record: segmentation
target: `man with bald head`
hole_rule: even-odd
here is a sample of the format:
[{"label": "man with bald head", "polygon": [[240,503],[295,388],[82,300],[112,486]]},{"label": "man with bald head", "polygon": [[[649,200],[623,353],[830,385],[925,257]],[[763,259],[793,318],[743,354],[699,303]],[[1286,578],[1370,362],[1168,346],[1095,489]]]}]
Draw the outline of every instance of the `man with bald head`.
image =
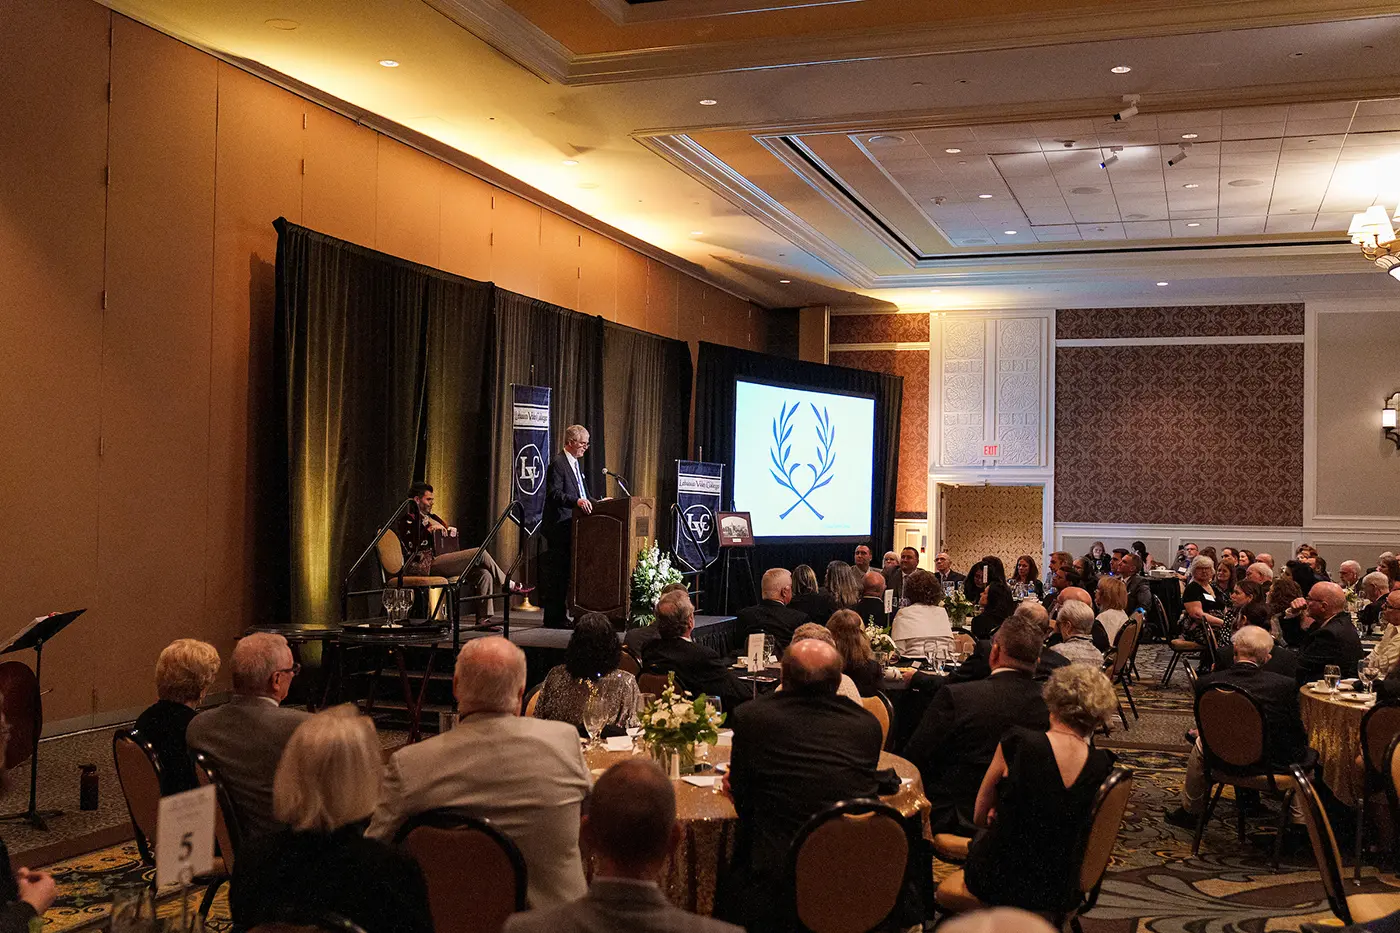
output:
[{"label": "man with bald head", "polygon": [[1272,570],[1274,570],[1275,566],[1274,558],[1268,553],[1260,553],[1255,558],[1256,562],[1265,564],[1267,566]]},{"label": "man with bald head", "polygon": [[739,818],[735,857],[722,886],[722,917],[755,933],[792,927],[785,922],[788,850],[798,830],[813,815],[832,804],[846,799],[879,796],[875,775],[883,742],[879,723],[868,711],[836,695],[843,666],[837,650],[819,639],[796,641],[782,659],[782,690],[739,706],[729,719],[734,731],[729,786]]},{"label": "man with bald head", "polygon": [[[792,598],[792,575],[787,569],[778,567],[767,570],[763,575],[761,583],[761,599],[757,605],[739,611],[737,619],[738,630],[745,636],[760,633],[773,638],[779,652],[785,649],[791,640],[793,631],[809,620],[806,614],[788,605]],[[823,625],[827,619],[810,619]]]},{"label": "man with bald head", "polygon": [[1270,565],[1256,560],[1246,568],[1245,579],[1259,584],[1262,586],[1268,586],[1272,584],[1273,578],[1273,570]]},{"label": "man with bald head", "polygon": [[879,571],[872,570],[864,574],[862,581],[862,595],[855,608],[856,613],[861,616],[863,624],[868,626],[873,625],[884,629],[888,623],[884,602],[885,578]]},{"label": "man with bald head", "polygon": [[1334,665],[1340,667],[1342,677],[1356,677],[1358,661],[1365,655],[1356,626],[1348,610],[1345,590],[1336,583],[1322,582],[1313,585],[1305,598],[1297,598],[1280,619],[1281,630],[1288,645],[1298,653],[1298,683],[1304,683],[1322,678],[1325,666]]},{"label": "man with bald head", "polygon": [[273,780],[281,754],[293,731],[310,716],[306,711],[280,708],[298,669],[286,640],[281,634],[255,633],[239,640],[229,660],[233,692],[228,704],[196,714],[187,729],[187,744],[191,752],[203,752],[219,771],[237,813],[244,840],[264,836],[282,827],[273,815],[272,794]]}]

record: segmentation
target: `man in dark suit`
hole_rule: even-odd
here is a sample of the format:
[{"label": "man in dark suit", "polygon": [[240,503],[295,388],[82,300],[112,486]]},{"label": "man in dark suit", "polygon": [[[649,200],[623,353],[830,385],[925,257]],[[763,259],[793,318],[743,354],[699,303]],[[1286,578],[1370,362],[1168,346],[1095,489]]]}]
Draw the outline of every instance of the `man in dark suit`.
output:
[{"label": "man in dark suit", "polygon": [[883,738],[877,720],[866,710],[836,695],[843,665],[835,648],[815,638],[796,642],[782,659],[782,691],[755,700],[736,709],[730,720],[734,730],[728,785],[739,817],[735,857],[723,884],[722,916],[754,933],[792,928],[783,918],[790,912],[787,876],[789,847],[801,826],[816,813],[841,800],[879,795],[875,776]]},{"label": "man in dark suit", "polygon": [[573,534],[572,519],[576,507],[584,514],[591,514],[592,506],[588,482],[580,461],[590,446],[589,430],[580,425],[571,425],[565,429],[563,450],[551,459],[546,472],[546,497],[542,528],[547,545],[544,572],[541,578],[545,627],[568,628],[568,595],[571,571]]},{"label": "man in dark suit", "polygon": [[1044,631],[1032,621],[1014,614],[1004,622],[993,637],[989,658],[990,676],[969,683],[948,683],[938,690],[902,754],[919,767],[931,808],[930,819],[932,832],[972,836],[976,795],[1003,733],[1013,725],[1042,730],[1049,729],[1048,711],[1041,694],[1041,685],[1032,677],[1043,647]]},{"label": "man in dark suit", "polygon": [[905,579],[918,568],[919,554],[913,546],[901,549],[898,566],[884,571],[887,589],[893,590],[894,605],[898,607],[902,605],[903,587]]},{"label": "man in dark suit", "polygon": [[1151,616],[1154,611],[1153,596],[1147,579],[1141,575],[1141,564],[1137,554],[1127,553],[1119,561],[1128,598],[1126,612],[1130,615],[1138,609],[1142,609]]},{"label": "man in dark suit", "polygon": [[863,543],[856,546],[854,551],[852,564],[862,576],[871,569],[872,553],[870,546]]},{"label": "man in dark suit", "polygon": [[951,560],[949,554],[945,552],[939,552],[935,558],[935,573],[946,593],[955,584],[962,584],[966,579],[965,575],[953,570],[951,566]]},{"label": "man in dark suit", "polygon": [[704,694],[721,698],[725,702],[736,702],[751,693],[734,676],[727,661],[708,647],[694,643],[691,639],[694,622],[694,609],[687,593],[676,591],[664,595],[656,605],[656,627],[660,637],[644,646],[642,660],[643,671],[650,673],[675,673],[677,683],[682,690],[693,695]]},{"label": "man in dark suit", "polygon": [[1358,614],[1357,619],[1359,627],[1368,634],[1372,634],[1381,623],[1381,608],[1390,587],[1390,580],[1382,573],[1374,572],[1366,575],[1359,584],[1360,595],[1369,602]]},{"label": "man in dark suit", "polygon": [[[1316,763],[1316,753],[1308,747],[1308,741],[1299,710],[1297,683],[1292,679],[1264,669],[1270,659],[1274,643],[1268,630],[1248,624],[1235,633],[1233,640],[1235,662],[1233,666],[1201,677],[1196,688],[1197,697],[1212,685],[1225,685],[1245,691],[1258,702],[1264,717],[1266,759],[1269,765],[1281,771],[1296,763],[1310,771]],[[1181,807],[1165,817],[1174,825],[1195,829],[1206,804],[1207,790],[1204,771],[1204,754],[1198,738],[1188,759],[1186,773],[1181,793]],[[1295,798],[1292,822],[1301,823],[1304,817]]]},{"label": "man in dark suit", "polygon": [[1358,632],[1346,607],[1346,595],[1342,586],[1329,582],[1313,584],[1306,598],[1297,598],[1280,620],[1282,632],[1289,646],[1296,650],[1298,657],[1297,683],[1301,684],[1321,678],[1327,665],[1338,665],[1342,677],[1356,677],[1358,661],[1365,655]]},{"label": "man in dark suit", "polygon": [[810,620],[805,613],[789,607],[792,596],[792,573],[784,568],[771,568],[764,573],[761,582],[761,599],[758,605],[745,608],[738,613],[737,624],[740,632],[746,636],[759,633],[773,636],[775,644],[780,652],[786,649],[796,628]]},{"label": "man in dark suit", "polygon": [[862,577],[862,595],[855,608],[864,625],[884,628],[888,624],[884,601],[885,577],[880,571],[870,570]]}]

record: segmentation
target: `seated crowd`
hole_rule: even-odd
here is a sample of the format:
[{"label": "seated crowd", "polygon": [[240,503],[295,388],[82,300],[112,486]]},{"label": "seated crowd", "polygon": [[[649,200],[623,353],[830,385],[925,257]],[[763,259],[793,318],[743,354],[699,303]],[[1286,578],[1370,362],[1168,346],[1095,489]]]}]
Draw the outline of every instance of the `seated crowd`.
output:
[{"label": "seated crowd", "polygon": [[[1078,904],[1077,843],[1115,758],[1093,743],[1119,705],[1110,673],[1122,635],[1151,614],[1154,604],[1143,570],[1155,564],[1142,546],[1108,552],[1098,543],[1083,558],[1053,552],[1044,581],[1032,556],[1021,555],[1009,580],[999,557],[986,556],[962,575],[944,553],[927,572],[912,547],[871,569],[869,547],[858,547],[854,565],[833,561],[821,581],[809,565],[764,572],[759,602],[738,614],[739,631],[769,637],[780,660],[780,684],[761,695],[726,656],[694,640],[695,610],[685,586],[667,587],[655,606],[655,623],[619,638],[607,616],[585,613],[574,626],[562,663],[550,670],[527,708],[525,655],[504,637],[474,637],[460,649],[452,676],[456,726],[384,757],[373,722],[347,705],[313,714],[281,706],[299,669],[284,638],[270,633],[246,635],[227,658],[233,694],[225,704],[196,713],[221,664],[213,646],[183,638],[163,650],[156,664],[158,701],[138,719],[135,732],[154,748],[165,794],[195,786],[191,755],[203,755],[228,793],[240,838],[229,900],[236,927],[336,914],[371,932],[432,930],[425,876],[399,844],[423,814],[449,808],[488,820],[514,843],[526,865],[528,910],[507,922],[506,930],[794,930],[788,852],[804,823],[835,802],[889,793],[884,751],[893,750],[919,770],[931,832],[969,839],[959,884],[982,904],[1056,914]],[[1220,556],[1187,544],[1173,565],[1183,577],[1181,617],[1158,623],[1206,638],[1197,692],[1222,684],[1246,690],[1262,707],[1269,765],[1315,764],[1299,714],[1297,688],[1331,664],[1354,676],[1360,666],[1379,670],[1383,701],[1400,703],[1400,565],[1387,553],[1370,574],[1348,560],[1333,583],[1315,550],[1305,547],[1276,572],[1270,556],[1224,547]],[[639,756],[591,774],[579,741],[590,696],[608,695],[615,709],[604,734],[635,727],[646,700],[632,671],[672,675],[679,690],[720,700],[734,734],[725,786],[738,818],[732,862],[720,874],[714,920],[686,914],[668,902],[658,880],[678,839],[675,787],[656,766]],[[919,840],[895,916],[906,927],[932,915],[932,851]],[[1195,827],[1205,805],[1204,751],[1195,742],[1172,822]],[[22,873],[8,899],[34,915],[52,902],[52,881]],[[863,702],[902,687],[903,725],[890,734]],[[888,633],[898,654],[930,660],[919,669],[887,669],[869,638]],[[956,625],[943,601],[960,588],[974,606]],[[1363,652],[1358,626],[1382,635],[1374,651]],[[931,660],[953,656],[955,643],[966,660],[948,672]]]}]

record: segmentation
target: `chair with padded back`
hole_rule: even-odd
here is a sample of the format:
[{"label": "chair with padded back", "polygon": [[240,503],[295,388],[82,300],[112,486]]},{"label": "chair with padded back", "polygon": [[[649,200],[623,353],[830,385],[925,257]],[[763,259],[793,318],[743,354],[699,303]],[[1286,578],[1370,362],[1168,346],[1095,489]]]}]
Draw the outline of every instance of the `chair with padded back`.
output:
[{"label": "chair with padded back", "polygon": [[113,736],[113,757],[119,783],[125,799],[142,863],[154,866],[154,847],[157,836],[157,822],[161,795],[159,762],[153,747],[134,730],[118,730]]},{"label": "chair with padded back", "polygon": [[880,723],[882,739],[882,748],[889,752],[890,747],[894,714],[892,703],[883,692],[877,691],[874,695],[861,698],[861,705],[874,716]]},{"label": "chair with padded back", "polygon": [[523,715],[526,717],[534,717],[543,683],[542,682],[530,688],[526,693],[524,699]]},{"label": "chair with padded back", "polygon": [[[1275,770],[1266,763],[1265,719],[1257,701],[1247,691],[1222,684],[1211,684],[1195,700],[1195,715],[1203,753],[1206,791],[1208,802],[1200,818],[1193,841],[1193,856],[1198,854],[1204,830],[1226,785],[1269,793],[1281,802],[1273,856],[1274,871],[1278,870],[1282,839],[1289,817],[1289,800],[1295,789],[1289,769]],[[1237,801],[1237,822],[1239,841],[1245,841],[1245,816]]]},{"label": "chair with padded back", "polygon": [[385,532],[376,543],[376,548],[381,570],[381,579],[385,586],[411,588],[423,592],[427,601],[427,618],[435,618],[443,607],[441,596],[457,579],[432,575],[410,575],[398,576],[404,565],[403,547],[397,535],[391,530]]},{"label": "chair with padded back", "polygon": [[194,753],[194,772],[199,786],[214,786],[216,798],[215,819],[215,834],[219,855],[216,861],[215,871],[208,876],[208,886],[200,907],[200,916],[207,916],[220,886],[231,878],[237,853],[241,845],[241,833],[235,808],[225,786],[220,779],[217,769],[203,753]]},{"label": "chair with padded back", "polygon": [[[1397,735],[1388,747],[1382,760],[1381,768],[1384,778],[1384,786],[1391,814],[1400,814],[1400,735]],[[1393,871],[1400,865],[1400,832],[1394,832],[1392,842]]]},{"label": "chair with padded back", "polygon": [[395,842],[416,860],[425,877],[435,933],[498,933],[509,916],[526,908],[527,874],[525,860],[512,840],[491,823],[458,808],[442,808],[419,814],[406,821],[395,836]]},{"label": "chair with padded back", "polygon": [[[1128,675],[1129,666],[1135,654],[1140,634],[1140,623],[1136,620],[1130,620],[1121,627],[1115,639],[1114,647],[1105,663],[1105,673],[1113,683],[1120,685],[1127,698],[1135,719],[1139,718],[1131,691]],[[1120,700],[1117,705],[1119,715],[1124,728],[1129,728]]]},{"label": "chair with padded back", "polygon": [[645,694],[659,695],[668,686],[668,678],[666,674],[648,673],[643,673],[637,676],[639,692]]},{"label": "chair with padded back", "polygon": [[1386,789],[1389,778],[1387,753],[1395,738],[1400,735],[1400,704],[1378,703],[1363,715],[1360,726],[1362,754],[1362,786],[1357,805],[1354,858],[1354,879],[1359,880],[1363,854],[1364,827],[1366,806],[1371,796]]},{"label": "chair with padded back", "polygon": [[631,674],[635,678],[641,674],[641,666],[639,660],[632,654],[630,650],[624,647],[621,653],[618,664],[618,669]]},{"label": "chair with padded back", "polygon": [[[854,799],[836,803],[813,816],[798,831],[789,850],[791,893],[800,930],[812,933],[864,933],[881,925],[896,907],[903,887],[911,848],[905,821],[896,809],[876,799]],[[842,884],[832,884],[833,878],[842,878]]]},{"label": "chair with padded back", "polygon": [[1204,623],[1205,639],[1202,643],[1180,637],[1170,639],[1169,644],[1172,651],[1172,656],[1163,675],[1160,686],[1167,686],[1173,673],[1178,665],[1188,666],[1191,659],[1199,661],[1205,657],[1207,650],[1213,659],[1216,649],[1214,633],[1210,625]]},{"label": "chair with padded back", "polygon": [[1342,861],[1334,832],[1316,789],[1301,766],[1292,765],[1291,777],[1301,801],[1304,820],[1329,905],[1343,925],[1361,924],[1376,920],[1400,909],[1400,893],[1346,894],[1342,873]]}]

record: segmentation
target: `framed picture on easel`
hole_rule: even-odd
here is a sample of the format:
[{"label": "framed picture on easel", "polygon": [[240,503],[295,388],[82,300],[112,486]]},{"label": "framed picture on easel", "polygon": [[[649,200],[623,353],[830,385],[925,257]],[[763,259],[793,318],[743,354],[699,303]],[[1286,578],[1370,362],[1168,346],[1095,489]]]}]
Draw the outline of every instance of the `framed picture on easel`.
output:
[{"label": "framed picture on easel", "polygon": [[725,547],[754,547],[754,542],[749,512],[718,512],[716,516],[720,531],[720,546]]}]

